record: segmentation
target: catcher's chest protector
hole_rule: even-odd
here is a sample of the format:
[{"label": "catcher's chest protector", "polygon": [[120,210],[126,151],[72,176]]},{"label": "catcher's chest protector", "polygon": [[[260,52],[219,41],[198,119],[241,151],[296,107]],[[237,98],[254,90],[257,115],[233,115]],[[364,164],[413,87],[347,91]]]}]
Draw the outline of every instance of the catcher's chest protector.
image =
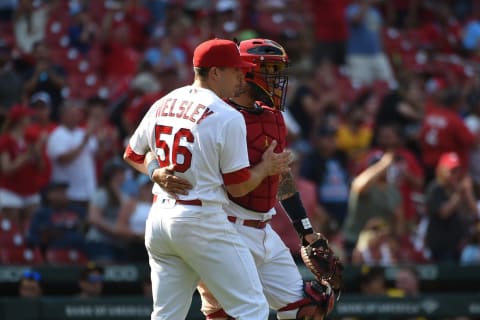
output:
[{"label": "catcher's chest protector", "polygon": [[[253,166],[260,161],[263,154],[273,140],[278,142],[275,152],[281,152],[285,147],[287,130],[281,112],[262,105],[263,112],[257,113],[252,113],[245,110],[239,110],[243,115],[245,119],[247,130],[247,141],[250,164]],[[231,200],[243,207],[258,212],[267,212],[273,207],[277,200],[276,198],[279,181],[279,175],[268,177],[254,190],[247,195],[239,198],[231,198]]]}]

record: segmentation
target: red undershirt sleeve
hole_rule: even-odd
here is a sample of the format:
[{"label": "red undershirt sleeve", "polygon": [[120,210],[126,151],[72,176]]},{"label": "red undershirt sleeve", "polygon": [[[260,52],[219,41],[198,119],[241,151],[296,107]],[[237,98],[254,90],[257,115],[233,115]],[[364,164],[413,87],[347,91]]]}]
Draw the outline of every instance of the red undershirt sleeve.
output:
[{"label": "red undershirt sleeve", "polygon": [[131,145],[128,145],[125,151],[125,156],[130,160],[136,163],[142,164],[144,162],[145,156],[146,155],[140,155],[136,153],[135,152],[130,146]]},{"label": "red undershirt sleeve", "polygon": [[225,174],[222,174],[223,180],[225,185],[238,184],[246,181],[250,178],[251,174],[249,169],[248,168],[244,168],[237,171]]}]

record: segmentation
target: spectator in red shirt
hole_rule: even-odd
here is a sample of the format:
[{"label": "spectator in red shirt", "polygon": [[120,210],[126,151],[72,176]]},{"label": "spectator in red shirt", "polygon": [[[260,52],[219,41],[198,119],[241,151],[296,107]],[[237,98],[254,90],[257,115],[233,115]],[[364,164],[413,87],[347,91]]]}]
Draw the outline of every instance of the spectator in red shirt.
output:
[{"label": "spectator in red shirt", "polygon": [[128,19],[126,3],[115,1],[107,8],[109,9],[104,16],[101,24],[100,37],[102,43],[105,56],[105,63],[104,68],[105,74],[105,78],[112,83],[118,82],[125,79],[129,79],[135,74],[140,57],[139,49],[139,44],[144,40],[139,40],[138,35],[137,28],[132,25]]},{"label": "spectator in red shirt", "polygon": [[461,161],[461,165],[464,170],[468,167],[470,153],[476,142],[475,136],[471,133],[458,113],[458,108],[462,105],[463,97],[458,89],[453,88],[446,90],[439,95],[439,105],[432,103],[427,104],[425,117],[420,132],[420,147],[422,159],[426,174],[426,182],[431,181],[435,175],[435,168],[440,157],[443,153],[452,152],[456,152],[459,156]]},{"label": "spectator in red shirt", "polygon": [[30,105],[34,112],[31,124],[26,128],[26,134],[30,141],[37,141],[41,150],[43,159],[45,161],[43,170],[37,173],[37,183],[39,188],[44,188],[49,184],[52,171],[52,166],[51,161],[46,151],[46,144],[50,134],[59,124],[51,120],[52,104],[49,93],[41,91],[34,94],[30,99]]},{"label": "spectator in red shirt", "polygon": [[111,38],[106,41],[104,45],[105,61],[105,75],[108,81],[120,81],[126,79],[130,79],[135,74],[140,57],[139,53],[130,43],[128,26],[125,24],[119,26],[115,30],[111,30],[112,34]]},{"label": "spectator in red shirt", "polygon": [[152,17],[148,9],[143,6],[138,0],[131,0],[127,1],[107,1],[104,6],[107,10],[104,15],[101,24],[102,37],[108,38],[119,30],[123,30],[120,32],[127,36],[128,45],[137,50],[143,50],[146,42]]},{"label": "spectator in red shirt", "polygon": [[125,17],[131,31],[131,38],[133,46],[139,50],[143,50],[148,40],[149,31],[152,26],[153,20],[152,14],[145,6],[142,0],[130,0],[124,2],[124,11]]},{"label": "spectator in red shirt", "polygon": [[424,22],[422,26],[419,29],[419,41],[418,45],[435,53],[445,53],[452,54],[459,50],[461,46],[462,30],[462,26],[456,19],[448,4],[444,1],[439,1],[437,5],[435,6],[433,11],[434,17],[431,21]]},{"label": "spectator in red shirt", "polygon": [[43,170],[45,163],[45,159],[42,155],[41,148],[41,144],[31,141],[26,134],[26,129],[30,124],[30,118],[33,114],[32,110],[24,106],[18,105],[12,108],[8,114],[6,127],[7,129],[0,137],[0,203],[3,211],[8,211],[12,210],[21,215],[21,222],[27,226],[31,215],[41,202],[40,192],[40,188],[37,184],[37,174]]},{"label": "spectator in red shirt", "polygon": [[345,62],[345,47],[348,31],[345,11],[349,1],[347,0],[313,0],[311,4],[312,10],[316,44],[313,53],[313,61],[314,65],[326,58],[338,65],[343,65]]}]

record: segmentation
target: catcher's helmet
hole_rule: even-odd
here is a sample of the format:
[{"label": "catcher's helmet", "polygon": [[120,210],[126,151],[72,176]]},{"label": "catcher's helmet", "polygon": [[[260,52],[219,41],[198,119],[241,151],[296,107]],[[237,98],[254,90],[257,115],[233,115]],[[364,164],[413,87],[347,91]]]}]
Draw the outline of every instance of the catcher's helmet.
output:
[{"label": "catcher's helmet", "polygon": [[266,39],[250,39],[239,42],[239,46],[240,54],[243,60],[254,63],[257,65],[247,72],[245,77],[247,82],[250,83],[254,91],[255,98],[276,109],[283,110],[284,108],[286,92],[288,81],[288,77],[285,71],[289,64],[288,56],[283,47],[274,41]]}]

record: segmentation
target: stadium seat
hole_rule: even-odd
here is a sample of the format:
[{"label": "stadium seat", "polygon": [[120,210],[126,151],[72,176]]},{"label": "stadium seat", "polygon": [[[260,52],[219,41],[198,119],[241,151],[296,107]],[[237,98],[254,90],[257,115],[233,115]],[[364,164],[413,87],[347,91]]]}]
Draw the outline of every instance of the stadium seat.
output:
[{"label": "stadium seat", "polygon": [[45,39],[49,45],[53,50],[61,47],[65,47],[69,42],[65,43],[65,36],[68,40],[68,25],[69,21],[64,19],[58,19],[57,17],[53,17],[48,21],[45,35]]},{"label": "stadium seat", "polygon": [[97,73],[93,72],[87,72],[85,73],[70,74],[68,78],[69,97],[76,98],[88,98],[94,95],[98,95],[101,88],[101,81],[100,77]]},{"label": "stadium seat", "polygon": [[43,256],[38,248],[32,248],[22,245],[23,246],[7,247],[0,247],[0,264],[9,265],[39,265],[43,264]]},{"label": "stadium seat", "polygon": [[89,260],[85,253],[81,251],[75,249],[67,248],[51,248],[46,250],[45,255],[45,263],[53,265],[79,265],[87,263]]},{"label": "stadium seat", "polygon": [[12,233],[2,233],[4,232],[0,233],[0,246],[5,247],[14,247],[23,246],[25,241],[23,236],[20,232]]},{"label": "stadium seat", "polygon": [[103,50],[100,45],[94,43],[88,52],[86,58],[89,63],[91,67],[91,69],[96,70],[100,72],[103,70],[103,65],[104,61],[103,54],[104,56]]},{"label": "stadium seat", "polygon": [[0,218],[0,247],[11,247],[22,246],[24,243],[24,238],[21,229],[19,225],[13,221],[5,217]]}]

